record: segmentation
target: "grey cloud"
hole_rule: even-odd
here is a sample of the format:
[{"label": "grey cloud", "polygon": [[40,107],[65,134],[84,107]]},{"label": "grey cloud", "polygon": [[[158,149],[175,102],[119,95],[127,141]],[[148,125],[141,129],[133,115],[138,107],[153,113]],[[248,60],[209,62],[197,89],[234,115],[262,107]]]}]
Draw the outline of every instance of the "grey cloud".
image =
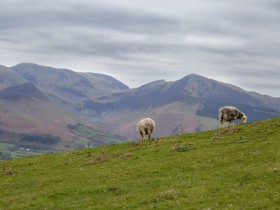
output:
[{"label": "grey cloud", "polygon": [[1,19],[1,26],[3,29],[6,25],[7,28],[15,27],[20,28],[27,28],[32,27],[41,28],[56,27],[57,29],[69,26],[74,27],[91,27],[106,28],[118,30],[141,32],[156,32],[156,30],[163,32],[168,28],[172,29],[176,25],[176,21],[172,19],[159,16],[143,11],[131,11],[123,8],[105,5],[101,3],[95,2],[90,4],[89,1],[69,1],[73,3],[69,5],[67,1],[58,1],[55,4],[52,0],[48,3],[44,2],[28,3],[23,4],[29,6],[17,5],[10,5],[8,4],[4,5],[4,10],[10,11],[0,15]]}]

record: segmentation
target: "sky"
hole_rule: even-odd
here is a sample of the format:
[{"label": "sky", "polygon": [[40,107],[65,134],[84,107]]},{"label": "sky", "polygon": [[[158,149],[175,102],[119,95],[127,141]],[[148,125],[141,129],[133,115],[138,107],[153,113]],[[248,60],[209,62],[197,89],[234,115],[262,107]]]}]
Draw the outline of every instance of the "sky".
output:
[{"label": "sky", "polygon": [[20,63],[27,62],[58,68],[68,69],[79,72],[90,72],[106,74],[112,76],[132,88],[157,80],[175,81],[189,74],[195,73],[205,77],[238,86],[247,91],[252,91],[280,98],[280,0],[274,0],[111,0],[10,0],[0,2],[0,64],[10,67]]}]

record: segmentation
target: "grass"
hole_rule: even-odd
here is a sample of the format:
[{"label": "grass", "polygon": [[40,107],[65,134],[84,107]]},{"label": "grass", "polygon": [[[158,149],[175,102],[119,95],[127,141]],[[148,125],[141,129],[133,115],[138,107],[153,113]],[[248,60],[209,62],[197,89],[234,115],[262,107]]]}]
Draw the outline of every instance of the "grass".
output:
[{"label": "grass", "polygon": [[240,125],[204,132],[167,137],[163,137],[158,140],[120,144],[42,156],[15,159],[1,162],[0,185],[0,209],[137,209],[254,209],[278,209],[280,205],[280,118],[253,123]]}]

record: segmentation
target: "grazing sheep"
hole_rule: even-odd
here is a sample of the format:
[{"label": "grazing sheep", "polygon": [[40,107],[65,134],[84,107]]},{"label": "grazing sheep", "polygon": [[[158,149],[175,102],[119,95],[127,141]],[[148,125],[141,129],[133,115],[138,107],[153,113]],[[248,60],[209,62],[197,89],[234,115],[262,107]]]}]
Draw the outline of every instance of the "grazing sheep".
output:
[{"label": "grazing sheep", "polygon": [[218,115],[220,123],[221,123],[221,127],[224,127],[224,121],[229,122],[229,125],[231,125],[232,121],[237,120],[235,119],[239,119],[243,122],[241,123],[246,123],[247,121],[247,116],[242,112],[240,110],[233,106],[224,106],[219,109],[219,115]]},{"label": "grazing sheep", "polygon": [[154,120],[153,120],[150,118],[145,118],[141,120],[137,123],[136,127],[136,131],[140,134],[141,138],[141,140],[145,140],[145,136],[148,135],[148,139],[152,138],[151,137],[151,133],[152,134],[155,128],[155,124]]}]

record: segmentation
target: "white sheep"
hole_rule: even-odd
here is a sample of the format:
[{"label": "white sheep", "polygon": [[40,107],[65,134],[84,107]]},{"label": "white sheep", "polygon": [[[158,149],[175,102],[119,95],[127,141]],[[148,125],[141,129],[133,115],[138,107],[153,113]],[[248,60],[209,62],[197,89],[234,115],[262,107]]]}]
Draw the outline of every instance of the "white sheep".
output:
[{"label": "white sheep", "polygon": [[240,110],[233,106],[224,106],[219,109],[219,115],[218,115],[220,123],[221,123],[221,127],[224,127],[224,121],[229,122],[229,125],[231,125],[232,121],[237,120],[235,119],[239,119],[243,122],[241,123],[246,123],[247,121],[247,116],[242,112]]},{"label": "white sheep", "polygon": [[140,134],[141,138],[141,140],[145,140],[145,136],[148,135],[148,139],[152,138],[151,137],[151,133],[152,134],[155,128],[155,124],[154,120],[153,120],[150,118],[143,118],[145,119],[141,119],[137,124],[136,127],[136,131]]}]

